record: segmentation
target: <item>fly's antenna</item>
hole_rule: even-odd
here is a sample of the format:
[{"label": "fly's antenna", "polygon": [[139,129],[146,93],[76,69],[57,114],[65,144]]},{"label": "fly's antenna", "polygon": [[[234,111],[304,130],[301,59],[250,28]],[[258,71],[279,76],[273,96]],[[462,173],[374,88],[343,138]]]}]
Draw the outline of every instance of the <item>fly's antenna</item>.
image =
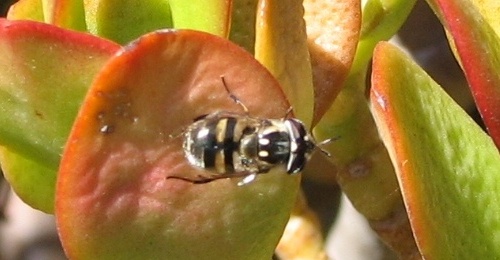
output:
[{"label": "fly's antenna", "polygon": [[230,98],[236,103],[241,106],[246,114],[248,114],[248,109],[238,97],[231,93],[231,92],[228,87],[226,83],[225,78],[222,74],[221,77],[220,75],[224,87]]},{"label": "fly's antenna", "polygon": [[341,137],[335,137],[327,139],[326,139],[318,143],[316,143],[316,147],[325,155],[328,157],[331,157],[331,153],[322,148],[322,146],[324,146],[339,139]]},{"label": "fly's antenna", "polygon": [[[329,138],[324,140],[320,142],[315,143],[315,147],[322,153],[326,156],[329,157],[331,157],[331,153],[322,148],[324,146],[341,138],[338,135],[337,137]],[[316,138],[312,129],[310,131],[310,135],[312,136],[313,140],[316,140]]]}]

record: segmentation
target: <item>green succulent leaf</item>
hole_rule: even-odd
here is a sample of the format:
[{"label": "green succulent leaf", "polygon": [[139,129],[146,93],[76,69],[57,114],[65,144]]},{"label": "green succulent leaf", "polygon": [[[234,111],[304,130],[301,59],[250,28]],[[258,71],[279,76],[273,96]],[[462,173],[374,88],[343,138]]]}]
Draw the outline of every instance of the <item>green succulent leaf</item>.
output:
[{"label": "green succulent leaf", "polygon": [[223,37],[228,37],[229,32],[230,18],[232,0],[192,0],[188,1],[182,0],[169,0],[170,6],[172,10],[172,14],[173,26],[177,29],[192,29],[206,32]]},{"label": "green succulent leaf", "polygon": [[416,1],[417,0],[364,0],[362,10],[362,22],[360,39],[353,64],[351,70],[352,73],[357,73],[366,67],[372,56],[373,49],[378,42],[382,40],[387,40],[397,32],[404,22],[410,13]]},{"label": "green succulent leaf", "polygon": [[[339,171],[337,179],[342,188],[359,211],[370,220],[379,220],[389,216],[398,205],[399,196],[397,184],[392,167],[385,151],[380,148],[380,140],[366,101],[366,66],[372,55],[373,49],[378,41],[392,37],[397,31],[410,13],[415,1],[391,0],[370,0],[363,1],[362,14],[361,38],[358,44],[354,61],[350,73],[343,87],[333,104],[328,110],[314,130],[315,136],[320,140],[335,137],[340,138],[326,148],[334,155],[332,159]],[[354,177],[355,168],[367,170],[362,176]]]},{"label": "green succulent leaf", "polygon": [[4,147],[0,147],[0,161],[4,176],[16,193],[25,203],[34,208],[50,214],[54,213],[54,208],[55,186],[57,175],[55,170],[37,162],[10,151]]},{"label": "green succulent leaf", "polygon": [[95,35],[112,40],[118,43],[123,44],[127,43],[146,33],[163,28],[172,28],[172,16],[168,0],[143,0],[139,1],[135,0],[84,0],[85,19],[89,32]]},{"label": "green succulent leaf", "polygon": [[409,58],[395,47],[387,43],[381,43],[375,51],[372,80],[371,101],[373,113],[382,137],[395,166],[416,241],[424,258],[443,259],[496,259],[500,257],[500,220],[499,216],[500,186],[496,185],[500,182],[500,155],[491,138],[427,75]]},{"label": "green succulent leaf", "polygon": [[52,19],[51,24],[64,28],[71,29],[79,31],[87,31],[87,28],[85,20],[84,4],[84,0],[54,0],[55,2],[53,6],[52,15]]},{"label": "green succulent leaf", "polygon": [[498,14],[500,11],[500,2],[496,0],[471,0],[472,3],[477,7],[479,11],[488,23],[498,36],[500,36],[500,16],[499,18]]},{"label": "green succulent leaf", "polygon": [[452,38],[450,40],[456,49],[455,53],[460,61],[466,77],[469,84],[478,109],[489,132],[496,144],[500,149],[500,73],[500,37],[494,30],[472,2],[467,0],[428,0],[437,11],[442,22]]},{"label": "green succulent leaf", "polygon": [[366,100],[367,68],[375,46],[380,40],[388,39],[394,35],[406,19],[415,4],[415,0],[363,0],[361,33],[352,67],[342,89],[331,106],[314,129],[314,134],[319,141],[328,138],[339,137],[334,143],[324,148],[334,155],[331,159],[337,171],[331,169],[328,173],[335,176],[339,185],[358,211],[369,220],[372,227],[390,248],[396,252],[401,259],[408,259],[419,255],[407,217],[404,213],[404,206],[393,167],[388,154],[382,144]]},{"label": "green succulent leaf", "polygon": [[[314,130],[316,137],[320,140],[337,136],[343,137],[327,148],[333,154],[338,154],[333,159],[338,166],[344,168],[372,152],[380,141],[365,101],[366,73],[367,62],[372,58],[373,47],[381,40],[388,39],[394,35],[408,16],[415,2],[414,0],[369,0],[363,1],[362,16],[362,31],[350,73],[341,91],[332,105],[323,117]],[[380,176],[380,181],[390,179],[393,173],[390,171]],[[364,190],[367,186],[363,184],[355,189]],[[367,208],[373,208],[371,203],[366,203]],[[365,200],[362,195],[360,204]],[[389,166],[382,166],[382,168],[391,168]]]},{"label": "green succulent leaf", "polygon": [[257,7],[259,0],[233,0],[230,31],[229,39],[234,42],[246,49],[250,53],[254,53],[255,37],[255,29],[256,13]]},{"label": "green succulent leaf", "polygon": [[42,0],[21,0],[10,6],[9,10],[7,14],[7,19],[12,20],[29,20],[42,22],[44,21],[44,17],[42,5]]},{"label": "green succulent leaf", "polygon": [[292,106],[295,116],[303,121],[309,129],[311,127],[314,110],[314,92],[312,84],[312,71],[309,56],[305,23],[303,19],[304,13],[304,9],[301,0],[283,1],[260,0],[258,5],[256,21],[256,31],[255,56],[279,81]]},{"label": "green succulent leaf", "polygon": [[[5,170],[16,192],[33,198],[22,198],[29,202],[38,201],[31,206],[50,212],[52,201],[44,201],[51,195],[32,193],[28,191],[35,181],[46,190],[53,190],[55,175],[66,139],[81,102],[94,75],[102,65],[119,47],[112,43],[89,35],[68,31],[42,23],[27,21],[12,21],[0,19],[0,99],[0,120],[2,124],[0,131],[0,143],[11,155],[3,157],[2,165],[14,169],[25,169],[18,172]],[[41,171],[47,178],[32,179],[13,176],[19,174],[37,175]],[[23,165],[22,161],[29,162],[27,166]],[[25,173],[33,168],[34,173]],[[48,168],[53,174],[46,174]],[[37,164],[44,169],[37,169]]]}]

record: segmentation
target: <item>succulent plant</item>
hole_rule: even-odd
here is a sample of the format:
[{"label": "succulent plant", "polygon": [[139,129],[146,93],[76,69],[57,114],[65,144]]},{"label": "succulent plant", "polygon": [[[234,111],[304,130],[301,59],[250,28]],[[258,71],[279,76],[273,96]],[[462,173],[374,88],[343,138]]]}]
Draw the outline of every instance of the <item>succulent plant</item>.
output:
[{"label": "succulent plant", "polygon": [[[499,242],[500,212],[498,182],[500,170],[500,55],[499,26],[495,11],[500,7],[495,1],[451,0],[427,0],[448,33],[450,45],[466,76],[487,132],[480,128],[408,55],[386,41],[396,33],[415,4],[415,0],[307,0],[303,1],[239,0],[184,1],[180,0],[115,1],[108,0],[21,0],[11,6],[6,17],[0,19],[0,164],[7,179],[17,194],[31,207],[56,215],[59,235],[67,256],[74,259],[270,259],[274,252],[282,258],[326,259],[320,228],[313,213],[308,209],[300,190],[301,177],[324,183],[337,183],[378,234],[403,259],[494,259],[500,257]],[[316,152],[301,175],[289,175],[279,167],[245,185],[238,185],[239,178],[229,178],[198,185],[168,176],[195,176],[201,172],[187,162],[179,135],[196,118],[217,111],[242,111],[225,90],[221,76],[232,93],[245,104],[251,116],[277,119],[285,117],[289,108],[321,140],[335,137],[336,141],[320,147],[333,155],[329,158]]]}]

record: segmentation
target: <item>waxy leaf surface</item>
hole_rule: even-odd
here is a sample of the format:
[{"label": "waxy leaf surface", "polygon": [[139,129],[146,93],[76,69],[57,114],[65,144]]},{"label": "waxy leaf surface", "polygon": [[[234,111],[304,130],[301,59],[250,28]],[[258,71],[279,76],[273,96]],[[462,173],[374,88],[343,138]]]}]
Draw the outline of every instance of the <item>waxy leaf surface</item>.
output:
[{"label": "waxy leaf surface", "polygon": [[227,37],[229,33],[229,27],[231,18],[230,14],[231,10],[232,0],[192,0],[188,1],[182,0],[169,0],[172,12],[173,27],[177,29],[190,29],[207,32],[222,37]]},{"label": "waxy leaf surface", "polygon": [[395,47],[387,43],[380,43],[375,51],[372,79],[371,102],[374,115],[383,140],[389,152],[396,170],[414,234],[421,253],[427,259],[496,259],[500,257],[500,217],[500,188],[498,184],[500,180],[500,155],[491,138],[427,75],[413,62]]},{"label": "waxy leaf surface", "polygon": [[0,147],[0,163],[5,177],[15,192],[17,196],[21,198],[24,202],[33,208],[40,210],[46,213],[53,214],[54,209],[55,186],[57,175],[57,171],[54,169],[29,159],[9,150],[4,147]]},{"label": "waxy leaf surface", "polygon": [[314,85],[314,113],[313,126],[317,123],[332,104],[334,99],[340,91],[347,76],[354,58],[355,53],[359,38],[361,23],[361,12],[359,0],[337,0],[333,1],[311,0],[305,0],[304,5],[305,12],[304,17],[306,23],[309,52],[311,57]]},{"label": "waxy leaf surface", "polygon": [[169,2],[168,0],[143,0],[139,1],[135,0],[84,0],[84,7],[86,24],[89,32],[95,35],[112,40],[118,43],[123,44],[127,43],[146,33],[159,29],[172,27],[172,20]]},{"label": "waxy leaf surface", "polygon": [[441,20],[452,37],[452,41],[457,53],[466,77],[471,89],[474,99],[488,131],[499,148],[500,148],[500,72],[500,38],[475,6],[469,0],[428,0],[434,6],[435,6]]},{"label": "waxy leaf surface", "polygon": [[85,22],[84,0],[55,0],[52,12],[53,14],[51,24],[61,27],[81,31],[87,31],[86,20]]},{"label": "waxy leaf surface", "polygon": [[[21,171],[5,171],[7,177],[18,194],[33,207],[47,211],[51,211],[53,200],[45,201],[48,196],[41,189],[53,192],[55,175],[66,139],[82,100],[95,74],[105,62],[119,47],[113,43],[85,34],[67,31],[45,24],[27,21],[11,21],[0,19],[0,90],[0,144],[13,153],[3,157],[2,165],[7,168],[25,169]],[[40,172],[48,172],[45,177],[38,176],[37,163],[44,169]],[[44,194],[32,192],[31,187],[36,186],[35,181]],[[31,161],[30,166],[25,168],[23,161]],[[37,180],[26,177],[32,174],[37,175]]]},{"label": "waxy leaf surface", "polygon": [[42,4],[41,0],[21,0],[10,6],[9,10],[7,14],[7,19],[12,20],[29,20],[42,22],[44,21],[44,17],[42,8]]},{"label": "waxy leaf surface", "polygon": [[500,35],[500,16],[499,18],[498,14],[500,11],[500,2],[496,0],[471,0],[471,2],[475,5],[486,20],[488,23],[490,25],[497,35]]},{"label": "waxy leaf surface", "polygon": [[208,174],[205,170],[196,168],[188,163],[182,147],[182,131],[200,116],[218,111],[228,111],[243,113],[242,108],[231,99],[222,84],[221,75],[225,79],[228,88],[248,107],[251,116],[280,119],[290,107],[278,83],[271,74],[247,52],[227,40],[205,33],[186,30],[163,30],[144,36],[127,47],[109,62],[98,75],[87,96],[74,126],[61,163],[56,193],[56,211],[59,233],[67,254],[74,259],[270,259],[288,219],[299,185],[299,176],[288,176],[281,168],[259,176],[250,184],[238,186],[240,178],[222,179],[205,184],[195,184],[183,180],[166,178],[170,176],[192,177]]},{"label": "waxy leaf surface", "polygon": [[312,123],[314,106],[314,93],[312,81],[312,73],[307,43],[307,38],[305,24],[303,19],[304,13],[304,9],[301,0],[280,1],[260,0],[257,7],[256,28],[255,57],[277,78],[284,90],[293,108],[295,116],[300,119],[310,128]]},{"label": "waxy leaf surface", "polygon": [[376,43],[394,35],[403,23],[413,7],[415,0],[368,0],[362,2],[362,21],[360,37],[351,71],[342,89],[331,106],[314,129],[314,134],[318,140],[337,137],[336,141],[324,147],[333,155],[330,159],[336,166],[323,170],[321,176],[335,180],[339,185],[357,210],[369,220],[371,226],[390,248],[402,259],[409,259],[418,254],[409,223],[406,214],[396,178],[389,156],[380,139],[366,100],[366,71]]},{"label": "waxy leaf surface", "polygon": [[233,0],[230,31],[229,39],[234,42],[243,47],[250,53],[254,53],[255,37],[255,28],[256,14],[257,7],[259,0]]},{"label": "waxy leaf surface", "polygon": [[399,29],[403,24],[410,13],[416,1],[417,0],[367,0],[362,2],[362,22],[360,40],[357,47],[355,59],[350,73],[356,73],[365,68],[370,60],[375,46],[379,41],[390,39]]}]

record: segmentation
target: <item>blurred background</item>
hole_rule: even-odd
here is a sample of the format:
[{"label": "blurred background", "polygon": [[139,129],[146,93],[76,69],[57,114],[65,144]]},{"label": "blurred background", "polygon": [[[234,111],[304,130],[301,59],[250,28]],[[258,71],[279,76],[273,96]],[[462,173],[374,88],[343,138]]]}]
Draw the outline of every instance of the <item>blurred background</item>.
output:
[{"label": "blurred background", "polygon": [[[346,197],[341,197],[341,193],[338,187],[321,183],[316,183],[305,178],[303,185],[310,207],[316,211],[321,221],[327,241],[329,257],[339,260],[387,260],[396,258],[378,239],[370,229],[366,221],[352,207]],[[474,106],[469,89],[461,71],[450,51],[441,25],[424,0],[418,0],[414,10],[397,36],[391,40],[413,55],[416,61],[474,118],[481,124],[479,115]],[[51,260],[66,259],[59,242],[57,235],[53,216],[33,209],[23,203],[10,189],[2,174],[0,178],[0,260]],[[0,0],[0,16],[4,17],[13,0]]]}]

